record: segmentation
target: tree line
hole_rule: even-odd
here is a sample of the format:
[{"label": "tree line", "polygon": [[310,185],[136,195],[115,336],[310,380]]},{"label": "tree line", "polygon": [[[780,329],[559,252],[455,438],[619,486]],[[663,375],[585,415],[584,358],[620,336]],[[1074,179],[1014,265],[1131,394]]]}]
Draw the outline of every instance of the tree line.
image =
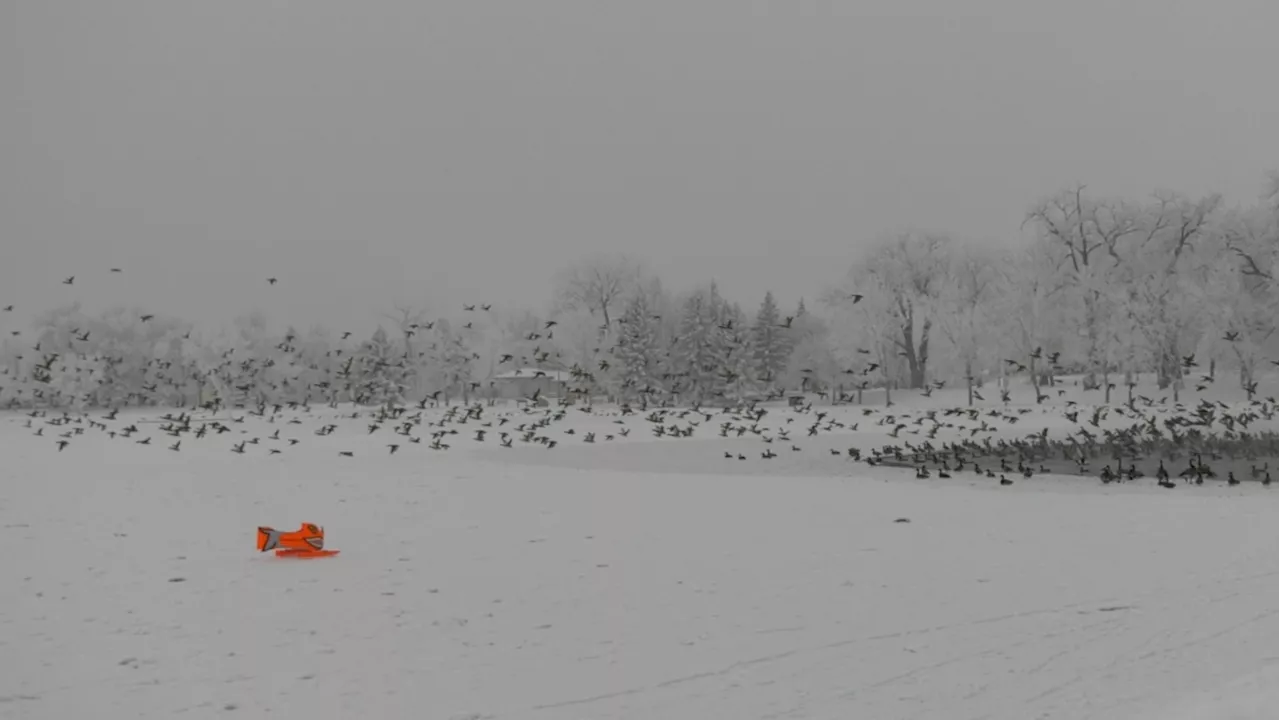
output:
[{"label": "tree line", "polygon": [[75,304],[43,312],[29,330],[8,328],[0,348],[0,406],[94,406],[353,402],[468,401],[492,397],[497,377],[505,372],[568,371],[570,395],[635,403],[729,403],[802,390],[824,393],[834,400],[857,400],[870,387],[927,389],[953,383],[972,389],[995,377],[1025,376],[1039,387],[1071,372],[1106,395],[1137,373],[1155,373],[1161,386],[1180,390],[1193,366],[1212,376],[1225,366],[1251,395],[1264,364],[1276,361],[1277,180],[1273,173],[1257,203],[1229,208],[1217,194],[1195,199],[1163,191],[1138,201],[1096,197],[1081,185],[1040,200],[1025,216],[1034,239],[1012,248],[961,240],[943,233],[905,232],[882,237],[858,253],[845,277],[815,294],[817,309],[780,307],[769,291],[750,312],[722,296],[715,282],[680,293],[671,292],[639,262],[627,257],[584,258],[559,274],[548,313],[468,305],[446,317],[398,306],[367,339],[320,326],[272,332],[262,312],[238,318],[230,330],[203,334],[187,321],[157,313],[120,309],[90,316]]}]

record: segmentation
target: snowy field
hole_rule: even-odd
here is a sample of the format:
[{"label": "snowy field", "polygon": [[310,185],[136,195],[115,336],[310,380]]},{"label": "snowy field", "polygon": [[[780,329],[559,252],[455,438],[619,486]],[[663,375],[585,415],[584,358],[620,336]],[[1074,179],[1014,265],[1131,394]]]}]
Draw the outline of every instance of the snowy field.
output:
[{"label": "snowy field", "polygon": [[[563,442],[553,449],[474,442],[464,428],[439,452],[322,408],[235,423],[224,437],[184,438],[180,451],[150,422],[130,442],[87,427],[59,453],[55,426],[36,439],[23,414],[0,415],[0,718],[690,718],[1104,719],[1273,718],[1277,716],[1277,500],[1257,483],[1159,489],[1150,481],[1103,487],[1095,478],[1038,478],[1002,488],[994,482],[915,480],[911,473],[850,463],[824,448],[885,443],[883,428],[797,439],[816,451],[780,454],[776,465],[757,460],[759,441],[716,438],[714,430],[686,439],[655,439],[642,419],[572,412],[553,429]],[[323,524],[337,557],[311,561],[283,560],[253,551],[257,524],[292,530],[303,520]],[[1047,411],[1022,422],[1022,434],[1060,421]],[[263,440],[242,456],[227,449],[250,436]],[[277,456],[261,448],[291,437],[301,440]],[[752,462],[724,460],[726,449],[752,452]],[[603,435],[625,425],[634,431],[606,444]],[[903,399],[908,412],[922,412],[923,398]],[[602,436],[594,445],[576,440],[592,428]],[[340,428],[323,438],[313,431],[332,421]],[[854,423],[859,408],[831,410]],[[140,410],[115,424],[157,416]]]}]

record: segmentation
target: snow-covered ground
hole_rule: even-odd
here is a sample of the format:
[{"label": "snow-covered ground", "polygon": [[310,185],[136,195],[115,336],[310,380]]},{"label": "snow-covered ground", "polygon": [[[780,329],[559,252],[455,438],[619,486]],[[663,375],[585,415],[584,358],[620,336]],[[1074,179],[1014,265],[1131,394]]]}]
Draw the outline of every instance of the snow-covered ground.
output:
[{"label": "snow-covered ground", "polygon": [[[1103,486],[1090,479],[1016,483],[926,482],[846,463],[844,473],[806,473],[781,447],[780,465],[722,460],[730,439],[653,440],[637,418],[633,435],[613,441],[505,451],[459,434],[451,450],[430,452],[423,443],[388,455],[393,436],[351,420],[329,437],[313,436],[319,417],[293,425],[250,417],[225,438],[185,439],[179,452],[150,424],[151,447],[88,430],[60,452],[12,414],[0,420],[0,718],[296,717],[301,718],[773,718],[1106,719],[1273,718],[1277,716],[1277,500],[1255,483],[1164,491],[1149,485]],[[323,524],[337,558],[291,562],[253,551],[256,525],[294,529],[302,520]],[[278,430],[302,443],[280,455],[228,453],[229,442]],[[610,432],[616,418],[571,413],[562,426]],[[1027,418],[1018,433],[1047,423]]]}]

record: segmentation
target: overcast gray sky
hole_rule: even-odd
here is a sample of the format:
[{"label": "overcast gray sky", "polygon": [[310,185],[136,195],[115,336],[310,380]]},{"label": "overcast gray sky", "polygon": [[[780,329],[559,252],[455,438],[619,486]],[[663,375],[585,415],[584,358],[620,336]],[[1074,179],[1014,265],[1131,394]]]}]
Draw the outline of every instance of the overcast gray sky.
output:
[{"label": "overcast gray sky", "polygon": [[861,243],[902,226],[948,230],[965,237],[1015,239],[1027,204],[1078,180],[1101,192],[1138,196],[1159,187],[1250,201],[1277,160],[1277,4],[1255,0],[863,0],[840,2],[717,0],[296,0],[1,0],[0,22],[0,303],[43,308],[77,297],[93,307],[132,302],[203,321],[220,320],[257,305],[276,319],[362,325],[393,302],[428,303],[445,313],[464,300],[542,305],[554,271],[587,251],[627,251],[648,260],[676,288],[714,276],[728,296],[750,302],[770,287],[788,303],[841,276]]}]

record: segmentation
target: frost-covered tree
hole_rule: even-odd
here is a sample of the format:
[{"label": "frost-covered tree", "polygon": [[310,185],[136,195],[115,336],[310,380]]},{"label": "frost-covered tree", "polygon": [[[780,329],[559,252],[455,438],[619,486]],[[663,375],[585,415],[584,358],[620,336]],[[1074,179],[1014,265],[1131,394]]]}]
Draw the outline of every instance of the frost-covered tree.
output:
[{"label": "frost-covered tree", "polygon": [[904,360],[901,364],[880,364],[880,369],[886,372],[901,367],[905,370],[904,381],[914,388],[923,387],[927,377],[933,328],[947,271],[947,249],[950,239],[944,236],[914,233],[902,233],[886,239],[874,247],[853,266],[840,289],[846,298],[861,296],[857,304],[848,299],[847,308],[877,317],[869,317],[870,324],[884,328],[884,338],[893,344],[895,356]]},{"label": "frost-covered tree", "polygon": [[748,399],[759,387],[756,375],[756,354],[751,329],[747,324],[745,314],[738,304],[725,302],[719,295],[718,291],[713,284],[710,298],[714,308],[713,348],[718,358],[719,375],[712,394],[737,402]]},{"label": "frost-covered tree", "polygon": [[562,271],[557,279],[557,307],[562,310],[583,310],[594,316],[598,321],[601,335],[610,331],[621,304],[640,284],[643,273],[641,263],[624,255],[610,256],[598,255],[585,258],[576,264]]},{"label": "frost-covered tree", "polygon": [[664,286],[660,278],[652,277],[641,285],[640,291],[646,295],[647,303],[652,314],[651,318],[655,321],[658,342],[663,349],[663,362],[667,359],[668,351],[677,334],[680,312],[680,303]]},{"label": "frost-covered tree", "polygon": [[[1055,376],[1066,372],[1073,361],[1065,356],[1071,339],[1077,336],[1078,324],[1070,324],[1074,311],[1066,296],[1071,284],[1058,270],[1060,266],[1053,249],[1043,238],[1036,241],[1005,256],[999,265],[1002,276],[990,310],[988,345],[984,348],[995,354],[987,371],[998,371],[1003,375],[1009,367],[1003,358],[1017,359],[1035,367],[1041,378],[1037,381],[1052,384]],[[1038,347],[1044,362],[1036,363],[1033,357]],[[1051,357],[1056,358],[1056,364],[1047,360]]]},{"label": "frost-covered tree", "polygon": [[678,335],[672,350],[672,374],[675,380],[672,391],[695,402],[701,402],[713,396],[722,381],[719,371],[716,339],[713,334],[716,326],[714,312],[707,291],[697,291],[689,295],[682,306]]},{"label": "frost-covered tree", "polygon": [[428,332],[434,323],[425,307],[415,307],[398,303],[391,312],[383,313],[383,316],[394,323],[399,335],[397,341],[403,354],[405,391],[406,397],[415,399],[420,398],[425,394],[429,363],[426,348],[430,342]]},{"label": "frost-covered tree", "polygon": [[829,327],[822,318],[808,311],[802,298],[799,303],[787,331],[792,349],[783,375],[786,386],[809,392],[826,393],[834,387],[840,371],[833,352]]},{"label": "frost-covered tree", "polygon": [[67,406],[81,411],[88,406],[95,404],[96,392],[105,363],[101,357],[77,354],[60,357],[48,366],[47,370],[41,373],[39,381],[45,383],[48,390],[52,392],[52,404],[58,406]]},{"label": "frost-covered tree", "polygon": [[442,318],[436,322],[429,352],[432,362],[432,385],[434,389],[442,391],[446,403],[453,397],[461,395],[465,403],[469,400],[474,369],[473,364],[476,354],[468,346],[465,336],[454,328],[447,318]]},{"label": "frost-covered tree", "polygon": [[525,310],[516,313],[505,315],[499,322],[499,341],[497,345],[497,361],[494,367],[494,374],[532,366],[543,370],[550,359],[541,357],[543,345],[554,345],[554,326],[548,329],[544,320],[531,311]]},{"label": "frost-covered tree", "polygon": [[[119,406],[129,404],[178,404],[194,398],[194,391],[188,387],[188,369],[182,339],[190,330],[189,324],[172,317],[133,309],[117,308],[96,316],[85,314],[77,303],[38,314],[34,323],[35,344],[24,351],[18,368],[28,375],[38,366],[46,367],[31,394],[47,403],[68,400],[48,385],[46,375],[64,365],[68,367],[95,367],[95,382],[83,391],[91,397],[80,399],[87,404]],[[49,357],[62,364],[49,365]]]},{"label": "frost-covered tree", "polygon": [[946,341],[951,358],[958,366],[966,385],[969,405],[973,404],[973,391],[984,370],[1000,360],[997,356],[1000,330],[998,300],[1002,290],[1007,290],[1005,270],[1009,267],[1005,260],[989,249],[967,245],[952,247],[949,271],[945,279],[941,297],[943,310],[937,314],[939,328]]},{"label": "frost-covered tree", "polygon": [[614,356],[619,366],[619,397],[625,401],[646,400],[662,388],[661,375],[661,349],[658,339],[658,328],[645,293],[637,292],[631,297],[619,322],[618,340]]},{"label": "frost-covered tree", "polygon": [[1220,196],[1211,196],[1195,202],[1170,194],[1157,196],[1145,219],[1142,231],[1130,234],[1107,249],[1114,264],[1113,301],[1121,307],[1129,323],[1125,337],[1141,340],[1155,368],[1161,389],[1180,382],[1182,375],[1181,357],[1192,344],[1193,327],[1204,315],[1195,299],[1207,276],[1212,215],[1220,206]]},{"label": "frost-covered tree", "polygon": [[791,337],[786,328],[782,325],[780,313],[772,292],[767,291],[750,330],[753,359],[753,376],[767,388],[771,390],[777,385],[787,367],[792,351]]},{"label": "frost-covered tree", "polygon": [[363,404],[396,404],[405,402],[405,391],[409,385],[404,357],[383,327],[379,326],[367,342],[362,344],[357,355],[358,373],[356,401]]},{"label": "frost-covered tree", "polygon": [[1149,229],[1142,206],[1118,200],[1099,199],[1086,194],[1083,184],[1038,202],[1029,211],[1024,224],[1032,226],[1044,243],[1043,247],[1051,253],[1057,269],[1071,293],[1059,295],[1059,301],[1072,306],[1075,312],[1075,326],[1080,332],[1068,336],[1082,337],[1083,343],[1079,349],[1069,348],[1073,359],[1087,367],[1087,385],[1097,385],[1097,374],[1108,372],[1109,338],[1108,329],[1117,326],[1115,316],[1119,310],[1111,291],[1115,280],[1113,252],[1128,238]]},{"label": "frost-covered tree", "polygon": [[823,302],[829,311],[833,325],[833,332],[829,334],[829,342],[835,353],[845,365],[840,371],[840,386],[853,386],[858,404],[863,402],[862,391],[877,387],[884,388],[886,403],[890,398],[890,388],[898,381],[900,360],[898,345],[901,341],[902,323],[894,313],[892,292],[881,274],[862,272],[856,267],[841,283],[824,293]]},{"label": "frost-covered tree", "polygon": [[1225,211],[1218,220],[1217,243],[1211,246],[1206,279],[1197,298],[1208,325],[1201,344],[1214,355],[1234,360],[1238,368],[1241,386],[1247,389],[1255,382],[1257,369],[1262,360],[1276,360],[1278,309],[1276,276],[1280,243],[1277,232],[1276,181],[1272,173],[1267,191],[1256,205]]},{"label": "frost-covered tree", "polygon": [[582,368],[598,367],[598,363],[607,356],[616,339],[606,326],[600,323],[599,316],[579,309],[561,311],[549,319],[556,325],[540,329],[530,356],[538,367],[548,367],[554,369],[564,369],[576,365]]},{"label": "frost-covered tree", "polygon": [[334,342],[329,331],[322,326],[314,325],[292,342],[295,367],[292,382],[296,385],[291,398],[302,403],[309,403],[315,400],[329,401],[331,396],[329,379],[334,365],[332,352]]}]

